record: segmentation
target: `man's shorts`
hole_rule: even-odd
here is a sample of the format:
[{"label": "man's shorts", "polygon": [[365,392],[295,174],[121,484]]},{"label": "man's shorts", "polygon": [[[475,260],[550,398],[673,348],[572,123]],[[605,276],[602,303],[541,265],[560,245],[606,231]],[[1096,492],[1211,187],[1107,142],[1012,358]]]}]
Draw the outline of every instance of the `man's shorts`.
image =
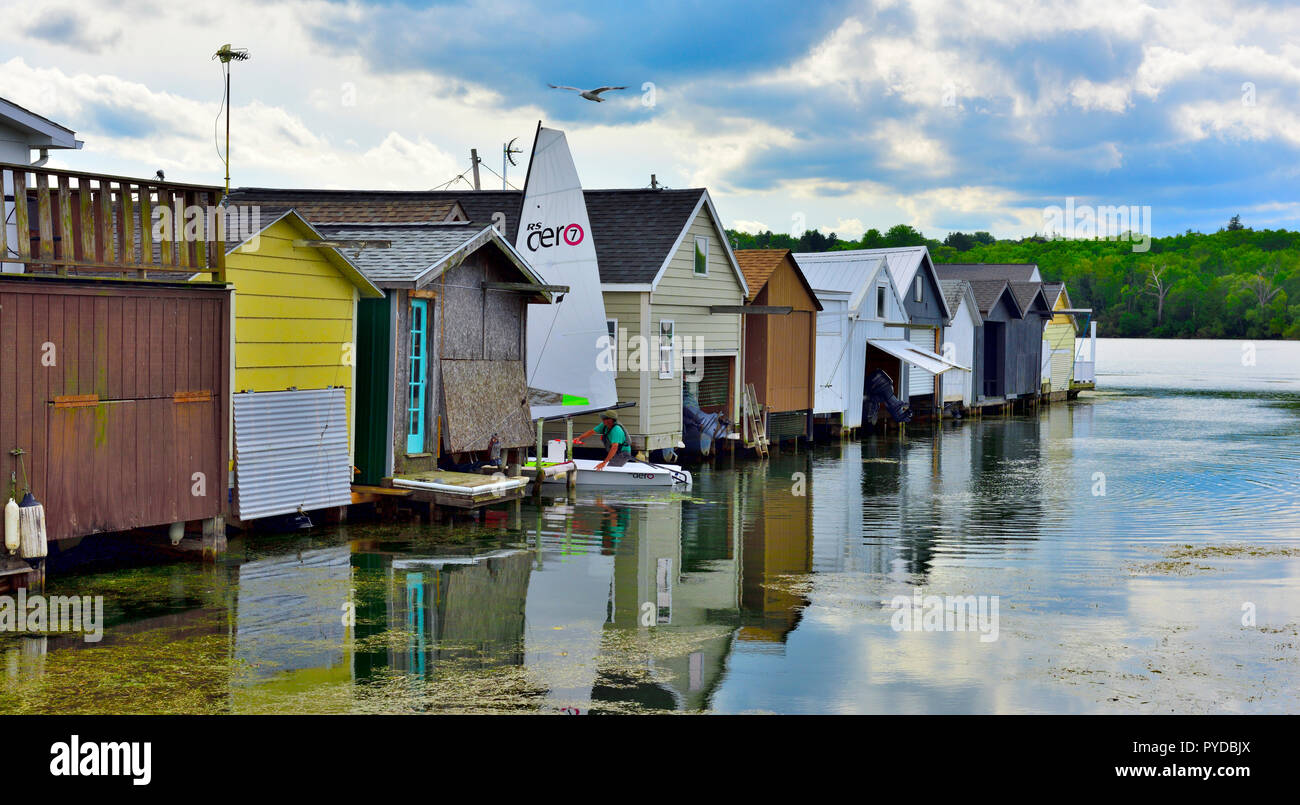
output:
[{"label": "man's shorts", "polygon": [[607,466],[616,467],[622,467],[632,459],[631,453],[619,451],[607,462]]}]

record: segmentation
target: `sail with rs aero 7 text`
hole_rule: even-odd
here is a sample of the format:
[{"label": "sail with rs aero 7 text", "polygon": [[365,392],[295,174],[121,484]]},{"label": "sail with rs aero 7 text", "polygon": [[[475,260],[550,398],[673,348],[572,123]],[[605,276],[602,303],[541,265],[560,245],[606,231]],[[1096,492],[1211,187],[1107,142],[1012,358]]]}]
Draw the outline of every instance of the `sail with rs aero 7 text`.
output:
[{"label": "sail with rs aero 7 text", "polygon": [[527,366],[530,406],[534,418],[574,415],[610,407],[616,403],[615,374],[603,362],[609,342],[596,253],[581,183],[563,132],[538,126],[524,189],[516,246],[548,284],[568,286],[569,290],[555,305],[529,305],[527,323]]}]

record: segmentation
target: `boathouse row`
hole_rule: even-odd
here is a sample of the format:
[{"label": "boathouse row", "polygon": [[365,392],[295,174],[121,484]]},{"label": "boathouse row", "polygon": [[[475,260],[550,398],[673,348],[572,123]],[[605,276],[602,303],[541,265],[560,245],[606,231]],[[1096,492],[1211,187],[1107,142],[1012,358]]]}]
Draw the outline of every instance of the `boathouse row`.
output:
[{"label": "boathouse row", "polygon": [[[598,261],[618,399],[628,406],[620,418],[639,450],[671,453],[684,446],[683,393],[693,394],[704,412],[724,414],[733,423],[740,423],[744,376],[741,361],[744,336],[741,313],[750,291],[730,246],[721,221],[706,190],[586,190],[584,194]],[[516,242],[522,196],[515,191],[357,193],[350,191],[282,191],[250,187],[234,193],[244,203],[289,203],[318,225],[323,216],[336,219],[338,205],[361,204],[397,225],[492,227],[504,235],[503,244]],[[573,419],[578,433],[598,422],[594,414]],[[563,436],[561,423],[547,424],[546,437]]]},{"label": "boathouse row", "polygon": [[1076,343],[1080,316],[1090,316],[1092,310],[1073,308],[1064,283],[1043,283],[1037,264],[941,264],[936,268],[945,283],[966,282],[971,286],[981,320],[974,330],[972,406],[1041,399],[1060,400],[1077,394],[1080,389],[1092,387],[1092,363],[1081,361]]},{"label": "boathouse row", "polygon": [[[349,497],[328,505],[340,507],[356,500],[356,488],[374,489],[401,479],[443,470],[448,477],[474,457],[525,449],[535,442],[525,371],[528,305],[550,303],[552,298],[541,278],[493,226],[471,223],[456,202],[423,198],[420,194],[252,189],[238,189],[230,196],[235,207],[261,209],[286,207],[312,226],[324,243],[339,251],[377,292],[338,312],[352,323],[355,341],[349,357],[356,404],[346,412],[351,448],[339,464],[347,470]],[[446,490],[444,497],[453,505],[482,503],[474,493]],[[337,366],[339,357],[329,349],[323,355]],[[292,362],[295,352],[281,352],[281,361]],[[315,360],[310,349],[299,354],[302,360]],[[333,463],[324,469],[333,476]]]}]

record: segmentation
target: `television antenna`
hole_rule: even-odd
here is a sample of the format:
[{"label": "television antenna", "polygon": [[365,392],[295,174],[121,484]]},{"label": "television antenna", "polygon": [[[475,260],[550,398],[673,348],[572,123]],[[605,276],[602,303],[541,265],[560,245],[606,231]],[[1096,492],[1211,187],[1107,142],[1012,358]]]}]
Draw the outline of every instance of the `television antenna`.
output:
[{"label": "television antenna", "polygon": [[[235,61],[242,62],[249,59],[249,54],[246,49],[238,48],[232,48],[230,44],[225,44],[212,56],[212,60],[220,60],[225,86],[222,102],[226,117],[226,132],[225,153],[221,154],[225,167],[225,194],[222,202],[228,206],[229,202],[230,182],[229,161],[230,139],[230,62]],[[218,116],[222,113],[220,108]]]},{"label": "television antenna", "polygon": [[508,187],[506,177],[509,164],[517,167],[517,163],[514,159],[514,155],[522,153],[520,149],[515,148],[514,144],[518,138],[516,137],[503,146],[503,154],[502,189],[507,191]]}]

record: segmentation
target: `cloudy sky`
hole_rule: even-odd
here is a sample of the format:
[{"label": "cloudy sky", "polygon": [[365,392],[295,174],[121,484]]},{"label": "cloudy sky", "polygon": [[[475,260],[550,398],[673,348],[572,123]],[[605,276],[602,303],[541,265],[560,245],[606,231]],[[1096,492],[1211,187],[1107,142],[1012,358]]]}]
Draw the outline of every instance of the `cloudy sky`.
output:
[{"label": "cloudy sky", "polygon": [[[537,120],[566,131],[587,187],[642,187],[653,173],[669,187],[707,186],[729,226],[797,232],[807,225],[856,239],[867,228],[908,222],[932,236],[984,228],[1003,238],[1042,231],[1044,206],[1066,204],[1150,206],[1156,235],[1219,228],[1235,212],[1254,228],[1300,227],[1300,11],[1295,2],[1014,2],[915,0],[821,3],[808,9],[786,2],[655,2],[642,11],[607,2],[561,4],[498,0],[439,3],[224,0],[220,3],[100,0],[93,4],[0,0],[7,36],[0,62],[0,95],[77,130],[85,150],[52,158],[58,166],[146,176],[160,168],[176,180],[219,182],[223,173],[214,142],[222,75],[210,56],[223,42],[250,49],[252,60],[234,66],[232,184],[422,190],[442,185],[468,168],[471,146],[499,173],[502,143],[518,136],[526,154]],[[545,87],[547,83],[630,86],[601,105]],[[484,169],[485,186],[500,188],[500,180]],[[523,165],[509,175],[521,184]]]}]

